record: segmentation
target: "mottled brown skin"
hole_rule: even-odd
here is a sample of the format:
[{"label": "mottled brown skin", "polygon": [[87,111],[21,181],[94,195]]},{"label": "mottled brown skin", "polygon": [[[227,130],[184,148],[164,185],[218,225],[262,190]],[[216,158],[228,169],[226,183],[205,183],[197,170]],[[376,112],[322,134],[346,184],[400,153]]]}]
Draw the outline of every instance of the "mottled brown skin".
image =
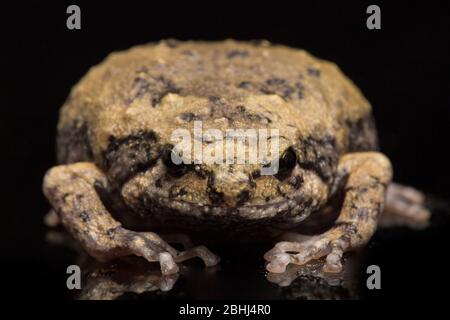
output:
[{"label": "mottled brown skin", "polygon": [[[208,266],[216,264],[220,260],[204,247],[195,247],[179,253],[155,233],[128,230],[110,214],[114,211],[106,202],[113,202],[157,226],[182,226],[198,230],[213,229],[229,232],[255,230],[269,238],[278,230],[293,229],[309,216],[321,211],[336,194],[343,194],[339,217],[328,231],[305,241],[280,242],[265,255],[268,271],[283,272],[288,263],[302,264],[326,255],[325,271],[340,272],[342,253],[366,244],[375,231],[378,219],[383,210],[386,190],[391,183],[392,169],[389,160],[377,151],[377,138],[370,105],[353,83],[332,63],[315,58],[304,51],[262,42],[251,43],[228,40],[221,42],[186,42],[168,41],[135,47],[127,51],[111,54],[104,62],[93,68],[73,89],[60,114],[57,145],[59,165],[49,170],[44,181],[44,192],[64,225],[92,256],[102,260],[133,254],[161,263],[163,274],[177,272],[177,262],[199,255]],[[174,129],[183,128],[193,131],[193,120],[201,120],[205,129],[278,129],[280,133],[280,151],[295,153],[295,166],[274,176],[260,176],[261,164],[202,164],[186,166],[174,173],[163,159],[173,143],[169,138]],[[406,203],[401,191],[394,196],[391,207],[394,211],[427,219],[428,213],[421,205],[423,199],[417,191]]]}]

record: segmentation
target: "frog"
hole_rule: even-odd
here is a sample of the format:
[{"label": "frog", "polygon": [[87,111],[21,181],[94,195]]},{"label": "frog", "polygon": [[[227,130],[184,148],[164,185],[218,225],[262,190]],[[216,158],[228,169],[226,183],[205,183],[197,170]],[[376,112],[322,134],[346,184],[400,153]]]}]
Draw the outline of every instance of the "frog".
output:
[{"label": "frog", "polygon": [[[56,137],[57,164],[48,170],[43,180],[43,192],[52,207],[52,215],[89,255],[102,262],[134,255],[159,264],[163,275],[179,273],[179,263],[199,257],[207,267],[217,265],[221,259],[204,245],[194,246],[188,235],[201,236],[207,241],[214,237],[239,244],[244,237],[272,242],[273,247],[264,254],[267,272],[283,273],[290,264],[301,265],[322,259],[324,272],[338,273],[343,271],[344,253],[364,247],[372,237],[383,217],[403,217],[419,223],[428,221],[430,216],[423,192],[392,182],[393,171],[390,159],[380,152],[372,106],[360,90],[334,63],[320,59],[303,50],[265,41],[182,41],[170,39],[136,46],[127,50],[112,53],[101,63],[91,68],[73,88],[60,111]],[[255,163],[176,161],[173,133],[177,128],[193,132],[194,122],[201,122],[202,128],[224,132],[229,129],[277,129],[278,152],[270,153],[265,161]],[[319,233],[302,236],[294,231],[318,217],[316,224],[328,227]],[[278,163],[273,174],[261,174],[269,161]],[[206,139],[199,142],[204,147],[216,142]],[[175,248],[176,242],[184,248]]]}]

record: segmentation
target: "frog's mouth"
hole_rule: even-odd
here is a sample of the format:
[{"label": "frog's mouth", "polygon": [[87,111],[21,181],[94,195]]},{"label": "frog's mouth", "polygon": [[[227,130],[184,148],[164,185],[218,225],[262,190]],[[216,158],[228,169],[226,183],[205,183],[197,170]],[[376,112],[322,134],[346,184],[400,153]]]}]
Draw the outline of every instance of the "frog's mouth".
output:
[{"label": "frog's mouth", "polygon": [[[202,194],[204,201],[190,201],[189,196],[185,196],[186,193],[180,192],[176,189],[172,196],[173,185],[166,186],[155,183],[162,175],[159,168],[155,167],[152,171],[148,171],[136,177],[123,186],[121,193],[130,208],[140,216],[168,219],[173,217],[186,218],[194,218],[209,221],[248,221],[265,220],[295,223],[303,221],[325,201],[327,187],[321,181],[313,172],[304,171],[297,167],[290,176],[302,176],[302,184],[288,191],[284,192],[264,203],[252,203],[251,198],[242,204],[229,205],[225,200],[218,203],[210,203],[211,199],[206,194]],[[195,186],[185,183],[178,189],[183,190],[189,189],[187,194],[194,198],[195,194],[190,190],[195,190]],[[198,187],[199,192],[205,191],[205,180],[201,180],[203,184]]]},{"label": "frog's mouth", "polygon": [[184,216],[207,220],[225,220],[229,221],[256,220],[278,220],[288,223],[299,223],[308,217],[312,211],[313,207],[310,201],[305,200],[303,193],[299,190],[291,197],[269,203],[261,204],[245,204],[233,207],[222,205],[207,204],[195,203],[179,199],[174,199],[161,196],[156,196],[146,200],[144,210],[157,217],[167,217],[167,215]]}]

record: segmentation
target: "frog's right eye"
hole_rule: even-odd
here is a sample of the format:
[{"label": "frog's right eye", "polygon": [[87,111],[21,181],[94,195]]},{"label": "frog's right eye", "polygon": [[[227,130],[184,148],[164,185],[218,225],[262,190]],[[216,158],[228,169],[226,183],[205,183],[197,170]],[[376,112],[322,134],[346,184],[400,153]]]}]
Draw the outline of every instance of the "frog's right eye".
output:
[{"label": "frog's right eye", "polygon": [[174,176],[180,176],[184,174],[186,172],[188,168],[186,164],[183,161],[179,154],[174,150],[172,146],[167,146],[169,147],[165,148],[162,154],[162,161],[166,167],[169,174],[173,175]]},{"label": "frog's right eye", "polygon": [[283,153],[279,160],[279,170],[277,174],[278,178],[283,178],[289,175],[295,166],[297,162],[297,158],[295,150],[291,147],[290,147]]}]

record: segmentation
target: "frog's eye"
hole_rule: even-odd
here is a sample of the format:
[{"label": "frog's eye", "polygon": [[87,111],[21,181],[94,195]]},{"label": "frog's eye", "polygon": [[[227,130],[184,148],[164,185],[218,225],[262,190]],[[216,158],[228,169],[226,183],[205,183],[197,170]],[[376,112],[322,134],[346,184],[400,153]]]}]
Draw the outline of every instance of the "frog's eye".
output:
[{"label": "frog's eye", "polygon": [[183,161],[179,154],[175,152],[172,146],[168,146],[170,147],[165,148],[162,154],[162,161],[166,167],[169,174],[173,175],[174,176],[180,176],[184,174],[187,170],[187,166]]},{"label": "frog's eye", "polygon": [[290,147],[283,153],[279,160],[279,169],[277,175],[277,176],[282,178],[288,176],[291,172],[295,166],[297,161],[297,157],[295,152],[293,148],[291,147]]}]

